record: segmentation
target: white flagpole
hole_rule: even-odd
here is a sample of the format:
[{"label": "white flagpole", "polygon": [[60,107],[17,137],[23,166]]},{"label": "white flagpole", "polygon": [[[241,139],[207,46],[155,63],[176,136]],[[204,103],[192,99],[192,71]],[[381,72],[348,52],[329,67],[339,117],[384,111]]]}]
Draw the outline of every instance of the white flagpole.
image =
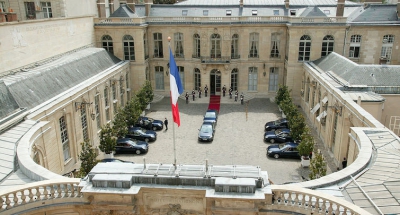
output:
[{"label": "white flagpole", "polygon": [[[175,136],[175,124],[174,120],[172,120],[173,128],[173,146],[174,158],[174,162],[173,164],[175,168],[175,170],[177,169],[176,156],[176,151]],[[169,49],[171,49],[170,47],[170,43],[171,37],[168,37],[168,43]],[[174,118],[173,113],[171,110],[172,118],[172,119]],[[171,94],[171,90],[170,88],[170,92]],[[171,87],[171,82],[170,84]],[[171,75],[170,73],[169,75]],[[169,80],[171,81],[171,79]],[[172,103],[172,100],[171,101]]]}]

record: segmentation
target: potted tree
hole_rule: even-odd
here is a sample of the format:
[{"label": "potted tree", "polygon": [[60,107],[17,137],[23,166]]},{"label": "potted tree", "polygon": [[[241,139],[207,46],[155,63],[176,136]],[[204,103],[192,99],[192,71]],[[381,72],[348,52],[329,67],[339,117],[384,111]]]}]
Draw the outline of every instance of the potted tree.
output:
[{"label": "potted tree", "polygon": [[314,141],[313,136],[312,136],[308,127],[305,127],[303,132],[301,136],[301,141],[298,146],[297,148],[299,152],[299,154],[301,158],[301,164],[303,167],[307,167],[310,166],[310,156],[313,150],[314,146]]},{"label": "potted tree", "polygon": [[290,99],[290,101],[291,103],[290,92],[287,86],[284,86],[280,85],[276,95],[275,98],[275,102],[278,106],[280,111],[284,110],[283,109],[281,103],[281,102],[285,100]]},{"label": "potted tree", "polygon": [[87,139],[86,141],[82,142],[81,145],[81,151],[79,157],[80,161],[81,159],[81,164],[78,175],[81,177],[85,177],[97,163],[96,156],[97,158],[97,152],[96,154],[95,150],[89,142]]},{"label": "potted tree", "polygon": [[111,128],[109,124],[106,124],[106,126],[102,127],[100,133],[100,140],[99,149],[106,154],[105,158],[112,158],[113,156],[113,152],[115,149],[116,143],[116,139],[113,134],[114,133],[112,128]]},{"label": "potted tree", "polygon": [[326,162],[324,158],[320,152],[317,152],[314,148],[314,155],[312,160],[311,161],[310,166],[310,170],[309,177],[311,180],[319,178],[325,176],[327,171],[327,166]]}]

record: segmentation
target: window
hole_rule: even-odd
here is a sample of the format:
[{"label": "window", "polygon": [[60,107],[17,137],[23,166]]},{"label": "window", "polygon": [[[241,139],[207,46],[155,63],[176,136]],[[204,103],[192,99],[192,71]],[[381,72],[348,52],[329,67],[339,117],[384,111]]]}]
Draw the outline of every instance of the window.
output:
[{"label": "window", "polygon": [[64,162],[70,158],[70,154],[69,141],[67,128],[66,121],[64,116],[63,116],[59,119],[60,131],[61,141],[63,149]]},{"label": "window", "polygon": [[154,57],[157,58],[163,58],[163,51],[162,34],[160,33],[155,33],[153,34],[154,38]]},{"label": "window", "polygon": [[238,34],[234,34],[232,37],[231,46],[231,58],[234,59],[239,59],[240,57],[238,47],[239,49],[239,38]]},{"label": "window", "polygon": [[333,52],[334,42],[334,37],[332,35],[328,35],[323,38],[321,54],[321,57],[325,56],[332,52]]},{"label": "window", "polygon": [[143,38],[144,51],[145,59],[148,59],[149,57],[148,52],[147,39],[147,35],[145,32]]},{"label": "window", "polygon": [[129,87],[129,76],[127,72],[125,76],[126,85],[126,89],[130,88]]},{"label": "window", "polygon": [[203,10],[203,16],[208,16],[208,10]]},{"label": "window", "polygon": [[104,90],[104,102],[105,106],[106,118],[107,122],[110,121],[109,103],[109,94],[107,86]]},{"label": "window", "polygon": [[101,121],[100,117],[99,104],[100,96],[101,95],[97,94],[95,96],[95,116],[97,124],[97,129],[100,130],[101,128]]},{"label": "window", "polygon": [[251,67],[249,68],[248,81],[248,90],[251,91],[256,91],[257,89],[258,72],[257,67]]},{"label": "window", "polygon": [[116,85],[115,87],[116,83],[114,83],[116,82],[112,83],[112,88],[111,86],[112,90],[112,99],[115,100],[116,100]]},{"label": "window", "polygon": [[164,90],[164,74],[163,67],[159,66],[156,66],[155,69],[155,81],[156,87],[154,87],[158,90]]},{"label": "window", "polygon": [[256,58],[260,57],[258,55],[258,48],[259,38],[259,34],[257,33],[250,33],[250,49],[249,58]]},{"label": "window", "polygon": [[25,4],[24,2],[25,6],[26,18],[28,19],[36,19],[36,15],[35,4],[34,2],[25,2]]},{"label": "window", "polygon": [[87,119],[86,110],[86,106],[82,106],[81,109],[81,120],[82,132],[83,140],[85,141],[89,140],[88,131]]},{"label": "window", "polygon": [[[318,93],[317,102],[320,103],[321,99],[321,91],[319,88]],[[319,116],[320,110],[322,108],[318,108],[316,112],[316,115]]]},{"label": "window", "polygon": [[213,34],[211,37],[211,58],[221,58],[221,38],[219,34]]},{"label": "window", "polygon": [[226,10],[226,16],[231,16],[232,14],[232,10]]},{"label": "window", "polygon": [[187,16],[188,12],[188,10],[182,10],[182,16]]},{"label": "window", "polygon": [[257,16],[257,10],[252,10],[252,16]]},{"label": "window", "polygon": [[361,35],[352,35],[350,39],[350,43],[349,58],[359,58],[360,52],[361,39],[362,39]]},{"label": "window", "polygon": [[175,57],[178,58],[182,58],[184,57],[183,42],[183,34],[181,33],[175,33],[174,36],[175,53]]},{"label": "window", "polygon": [[6,12],[6,8],[5,3],[4,1],[0,1],[0,12]]},{"label": "window", "polygon": [[307,82],[307,88],[306,97],[305,97],[307,104],[309,101],[311,87],[310,89],[310,80],[308,77],[306,84]]},{"label": "window", "polygon": [[278,76],[279,72],[278,67],[272,67],[270,68],[269,77],[269,92],[276,92],[276,91],[278,88]]},{"label": "window", "polygon": [[124,91],[123,82],[123,78],[121,75],[120,80],[120,86],[119,84],[120,92],[120,104],[123,108],[124,104]]},{"label": "window", "polygon": [[274,16],[278,16],[279,14],[279,10],[273,10],[273,14]]},{"label": "window", "polygon": [[296,16],[296,10],[290,10],[290,16]]},{"label": "window", "polygon": [[199,69],[197,68],[195,68],[194,75],[194,83],[195,89],[199,89],[201,86],[201,73]]},{"label": "window", "polygon": [[333,129],[332,132],[332,138],[331,147],[331,151],[334,152],[335,145],[336,139],[337,128],[338,120],[338,114],[336,111],[334,114],[334,119],[333,123],[334,121],[332,128]]},{"label": "window", "polygon": [[52,12],[51,3],[49,2],[41,2],[41,7],[43,11],[44,17],[45,18],[52,18]]},{"label": "window", "polygon": [[231,86],[233,91],[239,90],[238,89],[238,69],[236,68],[232,70],[231,75]]},{"label": "window", "polygon": [[125,35],[123,38],[123,42],[124,56],[124,60],[130,60],[134,61],[135,59],[134,42],[134,41],[133,37],[129,35]]},{"label": "window", "polygon": [[303,35],[300,39],[299,48],[299,54],[298,61],[309,61],[310,59],[311,44],[311,40],[310,36],[307,35]]},{"label": "window", "polygon": [[279,49],[279,34],[277,33],[272,33],[271,36],[271,45],[270,58],[280,58]]},{"label": "window", "polygon": [[185,89],[185,78],[184,67],[180,66],[177,66],[178,70],[182,85],[183,89]]},{"label": "window", "polygon": [[200,50],[201,50],[200,38],[199,34],[194,34],[193,37],[193,43],[194,47],[193,48],[194,52],[192,57],[195,58],[200,58],[200,52],[201,54]]},{"label": "window", "polygon": [[381,59],[387,60],[389,62],[391,58],[393,45],[394,41],[394,35],[385,35],[383,38],[382,44],[381,55]]},{"label": "window", "polygon": [[102,45],[104,49],[111,53],[113,53],[113,43],[112,38],[108,35],[104,35],[102,38]]}]

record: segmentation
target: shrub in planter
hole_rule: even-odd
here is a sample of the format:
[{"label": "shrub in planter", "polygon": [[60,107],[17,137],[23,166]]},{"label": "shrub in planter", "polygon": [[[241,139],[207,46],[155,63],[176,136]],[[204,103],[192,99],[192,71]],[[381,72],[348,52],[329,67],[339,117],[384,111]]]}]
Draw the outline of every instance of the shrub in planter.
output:
[{"label": "shrub in planter", "polygon": [[312,136],[308,127],[305,127],[303,132],[301,135],[301,141],[298,146],[297,148],[299,152],[299,155],[305,159],[309,158],[309,157],[313,150],[314,146],[314,141],[313,136]]},{"label": "shrub in planter", "polygon": [[79,177],[85,177],[97,163],[96,156],[97,158],[97,154],[93,147],[89,142],[89,140],[85,140],[87,141],[81,143],[81,151],[79,155],[79,159],[81,160],[81,165],[79,171]]},{"label": "shrub in planter", "polygon": [[114,151],[116,144],[116,139],[113,134],[114,133],[112,129],[109,124],[106,124],[106,126],[102,127],[100,133],[100,138],[99,149],[103,152],[107,154],[112,154],[113,150]]},{"label": "shrub in planter", "polygon": [[280,85],[276,95],[275,98],[275,102],[283,111],[282,105],[281,107],[281,102],[284,100],[290,99],[290,103],[291,102],[290,93],[290,91],[287,86],[284,86]]},{"label": "shrub in planter", "polygon": [[325,176],[327,171],[327,165],[321,153],[319,153],[315,150],[314,149],[313,156],[313,157],[310,163],[310,170],[309,177],[311,180],[319,178]]}]

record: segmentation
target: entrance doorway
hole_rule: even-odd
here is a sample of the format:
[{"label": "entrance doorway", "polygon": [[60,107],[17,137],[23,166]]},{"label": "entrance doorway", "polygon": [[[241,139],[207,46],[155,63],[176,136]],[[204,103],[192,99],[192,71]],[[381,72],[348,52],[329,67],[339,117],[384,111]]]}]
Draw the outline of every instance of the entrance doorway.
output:
[{"label": "entrance doorway", "polygon": [[221,95],[221,72],[218,70],[217,69],[213,69],[210,74],[210,95]]}]

